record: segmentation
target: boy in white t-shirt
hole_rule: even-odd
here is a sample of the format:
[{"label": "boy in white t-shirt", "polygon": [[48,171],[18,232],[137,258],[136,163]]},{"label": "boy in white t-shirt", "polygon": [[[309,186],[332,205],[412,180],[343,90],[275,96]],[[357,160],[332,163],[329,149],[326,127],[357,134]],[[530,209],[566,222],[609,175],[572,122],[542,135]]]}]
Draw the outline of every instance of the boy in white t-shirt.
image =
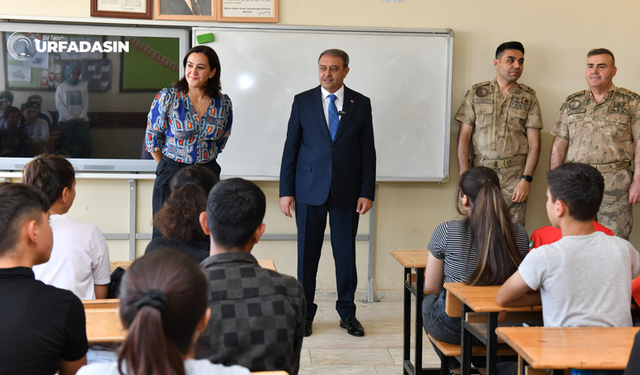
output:
[{"label": "boy in white t-shirt", "polygon": [[576,163],[567,163],[547,172],[548,186],[546,207],[549,219],[553,226],[562,229],[562,238],[557,242],[534,249],[528,254],[515,272],[498,291],[497,303],[504,306],[517,306],[539,304],[542,300],[544,325],[548,327],[609,326],[633,326],[630,310],[631,298],[631,279],[640,268],[640,256],[632,244],[623,239],[595,231],[592,222],[595,218],[603,198],[604,182],[602,175],[592,166]]},{"label": "boy in white t-shirt", "polygon": [[82,300],[97,299],[102,299],[107,297],[110,278],[110,264],[108,248],[106,241],[101,231],[95,225],[71,218],[66,215],[72,205],[75,198],[75,172],[72,165],[63,157],[54,155],[42,155],[36,157],[23,168],[23,182],[37,187],[45,193],[51,202],[50,213],[50,222],[53,233],[54,241],[50,260],[46,263],[33,267],[36,278],[47,284],[71,291]]}]

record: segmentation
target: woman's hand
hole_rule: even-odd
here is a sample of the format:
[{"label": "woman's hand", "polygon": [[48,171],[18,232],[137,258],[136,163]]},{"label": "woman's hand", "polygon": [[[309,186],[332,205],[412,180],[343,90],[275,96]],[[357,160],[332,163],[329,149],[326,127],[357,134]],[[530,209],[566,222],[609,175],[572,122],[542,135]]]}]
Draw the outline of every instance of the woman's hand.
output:
[{"label": "woman's hand", "polygon": [[160,151],[154,151],[152,152],[149,153],[158,164],[162,157],[162,152]]}]

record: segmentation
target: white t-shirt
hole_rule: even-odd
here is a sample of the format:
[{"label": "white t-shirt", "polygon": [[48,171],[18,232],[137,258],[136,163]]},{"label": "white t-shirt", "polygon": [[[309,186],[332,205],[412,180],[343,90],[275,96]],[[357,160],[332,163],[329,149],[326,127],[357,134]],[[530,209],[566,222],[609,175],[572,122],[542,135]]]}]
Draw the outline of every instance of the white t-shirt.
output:
[{"label": "white t-shirt", "polygon": [[80,81],[76,86],[72,85],[66,82],[61,83],[56,89],[55,98],[55,105],[59,115],[58,122],[64,122],[69,120],[74,117],[82,118],[86,121],[88,121],[88,117],[87,113],[88,109],[88,90],[86,81]]},{"label": "white t-shirt", "polygon": [[46,284],[71,291],[82,300],[95,299],[94,285],[107,285],[110,280],[110,261],[107,243],[102,233],[95,225],[71,218],[66,215],[50,215],[50,221],[53,233],[53,247],[50,259],[47,263],[32,267],[36,278]]},{"label": "white t-shirt", "polygon": [[[227,367],[219,364],[214,364],[206,359],[197,360],[193,359],[189,359],[184,362],[186,375],[198,375],[202,374],[211,375],[250,375],[250,371],[243,367],[236,365]],[[112,362],[108,363],[96,363],[84,366],[80,368],[76,375],[119,375],[117,364],[117,362]],[[123,366],[123,370],[126,375],[126,366]]]},{"label": "white t-shirt", "polygon": [[566,236],[554,243],[534,249],[525,257],[519,268],[522,278],[531,289],[540,289],[542,301],[544,325],[548,327],[613,326],[619,327],[632,326],[632,320],[630,311],[631,297],[631,283],[633,275],[638,272],[640,265],[640,256],[631,243],[618,237],[608,236],[600,231],[589,235],[579,236]]}]

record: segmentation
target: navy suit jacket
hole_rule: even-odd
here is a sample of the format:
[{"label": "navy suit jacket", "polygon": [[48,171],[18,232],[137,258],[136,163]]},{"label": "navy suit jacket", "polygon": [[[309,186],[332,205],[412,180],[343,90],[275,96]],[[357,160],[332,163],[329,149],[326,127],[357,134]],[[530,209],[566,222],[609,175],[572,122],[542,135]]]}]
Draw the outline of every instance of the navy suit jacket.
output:
[{"label": "navy suit jacket", "polygon": [[280,196],[294,196],[296,202],[311,205],[321,205],[326,202],[330,192],[333,200],[338,206],[356,206],[359,196],[373,200],[375,195],[376,159],[370,99],[346,87],[341,117],[334,142],[331,138],[324,113],[320,86],[295,96],[285,143],[280,175]]}]

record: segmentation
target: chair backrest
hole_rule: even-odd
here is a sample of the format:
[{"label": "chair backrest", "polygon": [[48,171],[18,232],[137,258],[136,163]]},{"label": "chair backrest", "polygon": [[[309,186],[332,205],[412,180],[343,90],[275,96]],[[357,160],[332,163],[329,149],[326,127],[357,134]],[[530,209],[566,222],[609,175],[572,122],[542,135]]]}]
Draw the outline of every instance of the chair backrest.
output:
[{"label": "chair backrest", "polygon": [[461,313],[462,305],[460,300],[449,291],[447,290],[446,298],[445,311],[446,314],[451,317],[461,317]]}]

